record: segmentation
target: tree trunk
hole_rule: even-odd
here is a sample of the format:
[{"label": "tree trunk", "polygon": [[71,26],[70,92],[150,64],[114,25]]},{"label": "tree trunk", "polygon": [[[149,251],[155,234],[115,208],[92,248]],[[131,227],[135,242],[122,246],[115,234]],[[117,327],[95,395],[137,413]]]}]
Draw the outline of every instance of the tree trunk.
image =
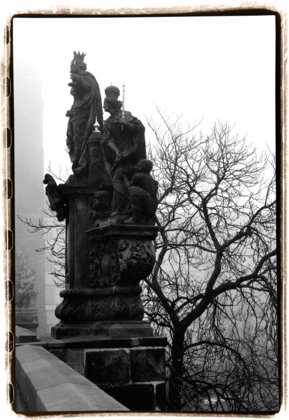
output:
[{"label": "tree trunk", "polygon": [[172,344],[172,354],[171,369],[171,373],[169,381],[169,394],[168,409],[175,411],[180,411],[182,406],[181,395],[182,397],[182,375],[183,367],[184,345],[184,331],[176,329],[173,339]]}]

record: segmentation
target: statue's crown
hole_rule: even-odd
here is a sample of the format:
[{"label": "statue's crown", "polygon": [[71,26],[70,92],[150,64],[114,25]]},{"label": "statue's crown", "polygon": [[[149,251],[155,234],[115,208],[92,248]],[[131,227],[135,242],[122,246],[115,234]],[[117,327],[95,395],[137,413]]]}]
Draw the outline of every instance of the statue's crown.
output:
[{"label": "statue's crown", "polygon": [[73,52],[74,56],[74,59],[80,61],[84,62],[84,59],[86,55],[85,53],[80,54],[80,52],[77,53],[76,51]]},{"label": "statue's crown", "polygon": [[118,99],[118,98],[120,94],[120,90],[115,86],[111,85],[112,86],[108,86],[105,90],[106,99],[107,98],[113,98]]}]

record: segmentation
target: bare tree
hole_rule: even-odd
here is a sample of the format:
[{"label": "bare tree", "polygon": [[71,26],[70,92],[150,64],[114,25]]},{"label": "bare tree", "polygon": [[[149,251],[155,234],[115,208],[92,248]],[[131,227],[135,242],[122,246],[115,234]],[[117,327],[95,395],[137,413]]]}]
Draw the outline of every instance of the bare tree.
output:
[{"label": "bare tree", "polygon": [[[227,124],[216,124],[209,135],[197,134],[196,127],[183,129],[179,118],[167,117],[158,110],[160,124],[148,122],[155,135],[155,144],[150,151],[154,165],[154,175],[159,183],[158,225],[160,233],[156,242],[157,259],[152,275],[146,279],[143,300],[146,315],[158,334],[167,334],[169,343],[167,358],[169,388],[168,405],[169,410],[277,410],[279,401],[278,362],[278,313],[276,229],[276,201],[274,157],[260,155],[241,138],[234,134]],[[32,230],[46,233],[51,229],[56,229],[57,234],[42,250],[51,250],[51,261],[56,262],[60,270],[54,274],[58,283],[64,280],[64,224],[59,224],[50,212],[45,212],[51,223],[40,220],[38,225],[29,220],[24,221]]]},{"label": "bare tree", "polygon": [[155,176],[159,182],[160,192],[158,215],[159,237],[156,243],[157,259],[151,278],[146,279],[145,308],[148,319],[155,324],[157,331],[169,337],[168,365],[169,371],[169,384],[168,407],[172,410],[276,410],[278,406],[278,373],[276,239],[276,205],[275,172],[267,156],[260,154],[246,143],[246,139],[235,136],[227,124],[216,124],[208,136],[195,134],[195,129],[183,130],[178,119],[173,121],[158,110],[161,124],[147,122],[155,134],[156,146],[151,150]]}]

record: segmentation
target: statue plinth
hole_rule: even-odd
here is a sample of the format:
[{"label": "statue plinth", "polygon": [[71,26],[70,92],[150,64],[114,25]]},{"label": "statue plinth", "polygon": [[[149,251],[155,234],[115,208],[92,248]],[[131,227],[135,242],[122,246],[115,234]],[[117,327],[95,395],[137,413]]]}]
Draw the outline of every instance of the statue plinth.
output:
[{"label": "statue plinth", "polygon": [[[64,300],[56,309],[56,315],[62,322],[53,328],[52,332],[53,338],[58,338],[93,335],[102,335],[113,337],[117,334],[134,337],[152,335],[152,328],[147,324],[142,322],[144,311],[140,296],[142,289],[139,282],[147,277],[152,271],[155,261],[155,249],[152,241],[156,238],[159,229],[154,226],[132,225],[122,225],[114,223],[115,218],[111,217],[101,227],[93,228],[86,232],[89,243],[89,251],[78,255],[78,259],[82,255],[89,255],[89,264],[82,268],[87,271],[86,276],[79,279],[73,278],[74,288],[71,281],[67,288],[59,294]],[[121,328],[115,327],[121,324]]]},{"label": "statue plinth", "polygon": [[[90,289],[89,256],[89,237],[85,232],[91,228],[93,216],[93,204],[97,196],[105,197],[107,201],[106,205],[109,205],[112,192],[112,187],[106,172],[104,159],[100,144],[101,134],[94,131],[90,137],[87,146],[87,165],[83,167],[86,171],[82,176],[71,175],[65,184],[61,184],[57,187],[57,191],[63,200],[63,204],[67,207],[66,228],[66,262],[65,285],[66,289]],[[103,211],[99,209],[98,214],[103,215]]]}]

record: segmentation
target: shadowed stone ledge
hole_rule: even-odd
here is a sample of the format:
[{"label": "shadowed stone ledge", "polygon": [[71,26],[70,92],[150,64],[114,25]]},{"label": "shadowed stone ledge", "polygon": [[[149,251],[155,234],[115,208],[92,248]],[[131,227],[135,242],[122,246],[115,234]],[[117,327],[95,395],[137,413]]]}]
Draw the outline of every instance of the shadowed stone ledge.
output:
[{"label": "shadowed stone ledge", "polygon": [[78,412],[117,411],[129,411],[126,407],[119,403],[87,379],[82,376],[53,355],[41,347],[24,345],[16,349],[16,376],[17,380],[16,387],[16,399],[14,407],[17,412],[29,411],[40,412]]}]

